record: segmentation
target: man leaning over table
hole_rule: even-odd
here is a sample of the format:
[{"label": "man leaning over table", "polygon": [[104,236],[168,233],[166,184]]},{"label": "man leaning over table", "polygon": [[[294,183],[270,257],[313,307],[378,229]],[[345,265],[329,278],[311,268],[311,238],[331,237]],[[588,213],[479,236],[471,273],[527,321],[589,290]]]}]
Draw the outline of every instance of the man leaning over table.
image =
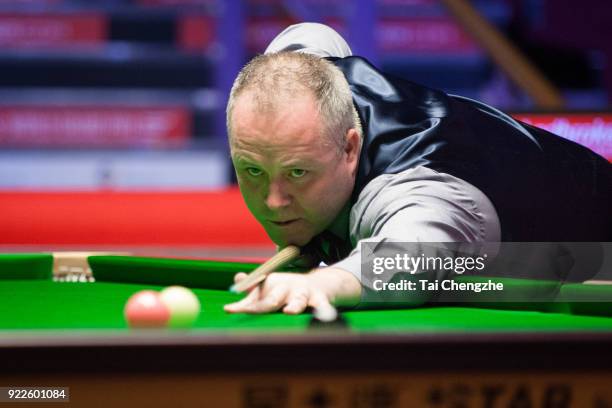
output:
[{"label": "man leaning over table", "polygon": [[[508,241],[606,241],[612,239],[612,165],[589,149],[540,129],[522,123],[483,103],[432,89],[382,73],[363,58],[353,56],[348,45],[334,30],[321,24],[305,23],[291,26],[274,39],[264,54],[255,58],[244,67],[234,82],[227,108],[227,122],[231,154],[241,192],[249,209],[278,246],[300,245],[311,261],[324,261],[327,266],[315,268],[305,274],[275,272],[240,301],[224,306],[227,312],[265,313],[280,310],[291,315],[329,304],[356,306],[372,289],[361,275],[361,242],[465,242],[470,243]],[[247,274],[240,273],[234,279],[240,282]]]}]

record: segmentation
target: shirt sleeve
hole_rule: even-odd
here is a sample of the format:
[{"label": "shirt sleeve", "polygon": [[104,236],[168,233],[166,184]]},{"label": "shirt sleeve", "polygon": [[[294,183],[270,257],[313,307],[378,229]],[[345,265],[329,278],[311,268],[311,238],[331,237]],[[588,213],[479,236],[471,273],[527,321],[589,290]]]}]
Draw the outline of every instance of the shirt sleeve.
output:
[{"label": "shirt sleeve", "polygon": [[[351,211],[350,220],[350,239],[355,244],[355,248],[348,257],[331,266],[351,272],[362,284],[364,296],[362,302],[374,301],[376,297],[371,278],[362,273],[362,244],[366,242],[407,242],[416,243],[475,242],[496,242],[500,240],[500,224],[496,211],[489,199],[477,188],[461,179],[423,167],[417,167],[398,174],[390,174],[382,175],[373,180],[365,187]],[[378,277],[387,281],[394,279],[393,275],[382,275]],[[441,277],[432,275],[432,279]]]}]

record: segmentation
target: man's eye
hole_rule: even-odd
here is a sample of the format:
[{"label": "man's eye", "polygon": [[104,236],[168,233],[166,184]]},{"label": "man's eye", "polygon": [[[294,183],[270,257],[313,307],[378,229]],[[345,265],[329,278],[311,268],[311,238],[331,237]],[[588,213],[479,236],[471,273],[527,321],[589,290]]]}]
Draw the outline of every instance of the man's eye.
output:
[{"label": "man's eye", "polygon": [[300,178],[306,175],[306,170],[300,169],[292,169],[290,173],[291,177],[296,178]]},{"label": "man's eye", "polygon": [[251,167],[250,167],[246,169],[246,170],[250,176],[257,177],[261,175],[262,174],[262,170],[257,168]]}]

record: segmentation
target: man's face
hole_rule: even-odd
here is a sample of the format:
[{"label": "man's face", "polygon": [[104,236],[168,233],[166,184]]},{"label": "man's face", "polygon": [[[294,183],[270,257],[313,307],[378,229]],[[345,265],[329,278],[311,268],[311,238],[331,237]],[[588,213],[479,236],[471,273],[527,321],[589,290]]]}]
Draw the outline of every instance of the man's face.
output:
[{"label": "man's face", "polygon": [[251,94],[247,92],[236,99],[231,119],[233,134],[231,142],[231,154],[241,192],[249,209],[265,229],[272,240],[281,247],[291,244],[304,245],[330,225],[348,201],[353,190],[358,157],[359,144],[356,132],[351,129],[346,136],[350,141],[342,152],[325,138],[321,119],[318,114],[314,98],[309,95],[296,97],[272,112],[262,113],[253,108],[255,103]]}]

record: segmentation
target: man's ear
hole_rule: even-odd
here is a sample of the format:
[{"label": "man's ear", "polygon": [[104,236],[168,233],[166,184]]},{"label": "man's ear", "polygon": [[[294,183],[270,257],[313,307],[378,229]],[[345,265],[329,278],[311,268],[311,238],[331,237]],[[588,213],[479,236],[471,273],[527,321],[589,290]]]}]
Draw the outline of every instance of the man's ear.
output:
[{"label": "man's ear", "polygon": [[361,144],[361,139],[358,133],[355,129],[351,128],[347,132],[345,136],[346,142],[344,148],[344,152],[346,156],[347,163],[351,168],[351,174],[355,175],[359,159]]}]

